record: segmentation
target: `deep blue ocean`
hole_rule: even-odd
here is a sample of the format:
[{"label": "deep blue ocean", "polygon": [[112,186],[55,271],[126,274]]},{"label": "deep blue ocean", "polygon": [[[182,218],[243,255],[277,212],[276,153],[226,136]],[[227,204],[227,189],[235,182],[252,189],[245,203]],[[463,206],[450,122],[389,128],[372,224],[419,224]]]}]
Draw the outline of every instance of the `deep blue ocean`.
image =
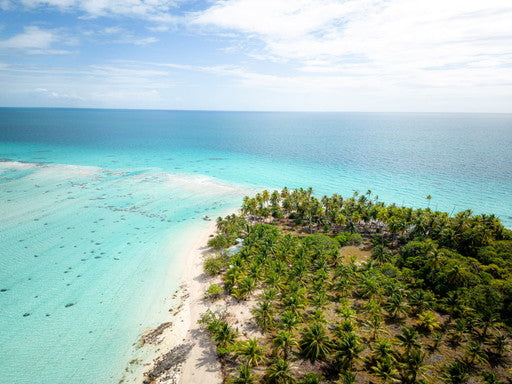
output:
[{"label": "deep blue ocean", "polygon": [[0,117],[0,290],[0,383],[119,383],[132,356],[140,333],[166,319],[181,272],[177,261],[196,233],[207,224],[201,218],[206,214],[215,217],[238,207],[243,196],[264,188],[313,187],[317,195],[372,190],[382,201],[454,212],[465,209],[498,215],[508,227],[512,227],[512,114],[280,113],[1,108]]}]

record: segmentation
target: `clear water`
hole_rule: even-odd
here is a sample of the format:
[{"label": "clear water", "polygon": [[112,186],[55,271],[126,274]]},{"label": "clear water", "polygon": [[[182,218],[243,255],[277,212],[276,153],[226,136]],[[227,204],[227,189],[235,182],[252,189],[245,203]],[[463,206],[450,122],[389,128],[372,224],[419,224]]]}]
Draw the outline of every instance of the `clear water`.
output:
[{"label": "clear water", "polygon": [[204,224],[203,214],[215,217],[239,205],[242,196],[259,188],[313,187],[318,194],[372,190],[381,200],[420,207],[427,206],[426,195],[432,195],[430,206],[450,212],[469,208],[476,212],[495,213],[512,227],[512,115],[443,114],[259,113],[43,109],[0,109],[0,244],[0,306],[0,383],[117,383],[133,351],[133,345],[142,331],[165,319],[180,273],[176,260]]}]

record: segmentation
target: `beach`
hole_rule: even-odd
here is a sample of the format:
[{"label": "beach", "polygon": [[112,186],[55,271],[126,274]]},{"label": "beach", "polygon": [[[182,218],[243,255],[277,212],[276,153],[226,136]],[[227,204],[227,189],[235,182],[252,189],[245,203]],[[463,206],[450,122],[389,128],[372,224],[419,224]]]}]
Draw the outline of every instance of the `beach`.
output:
[{"label": "beach", "polygon": [[208,336],[198,323],[201,314],[214,304],[204,300],[204,293],[210,283],[210,279],[203,273],[203,257],[211,251],[207,246],[208,239],[215,233],[216,227],[215,222],[211,221],[203,228],[199,230],[180,260],[182,274],[179,290],[175,296],[176,300],[175,306],[170,311],[168,320],[157,327],[146,332],[141,336],[141,340],[143,361],[138,361],[133,369],[134,375],[124,379],[123,382],[150,383],[207,383],[214,384],[222,382],[222,377],[213,344],[208,340]]}]

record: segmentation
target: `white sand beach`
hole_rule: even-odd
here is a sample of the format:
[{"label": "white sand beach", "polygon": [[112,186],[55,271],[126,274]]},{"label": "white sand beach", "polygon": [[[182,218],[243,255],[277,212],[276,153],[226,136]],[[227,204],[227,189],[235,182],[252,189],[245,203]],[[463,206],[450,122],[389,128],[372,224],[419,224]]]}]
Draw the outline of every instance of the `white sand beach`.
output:
[{"label": "white sand beach", "polygon": [[203,272],[203,257],[209,250],[206,245],[210,236],[214,234],[216,227],[216,223],[212,221],[192,240],[190,248],[183,255],[180,267],[183,273],[179,291],[176,295],[176,305],[170,312],[168,321],[145,333],[141,338],[141,357],[134,359],[132,367],[127,367],[127,376],[120,381],[124,383],[181,383],[185,384],[200,383],[216,384],[222,382],[222,377],[213,344],[208,340],[208,336],[198,323],[201,314],[214,304],[203,300],[205,290],[210,283],[209,279]]}]

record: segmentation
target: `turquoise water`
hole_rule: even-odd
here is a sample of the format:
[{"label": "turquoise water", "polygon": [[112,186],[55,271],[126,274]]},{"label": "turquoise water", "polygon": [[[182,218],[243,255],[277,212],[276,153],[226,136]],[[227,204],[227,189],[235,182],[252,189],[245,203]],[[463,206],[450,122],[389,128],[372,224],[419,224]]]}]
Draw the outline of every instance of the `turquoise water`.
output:
[{"label": "turquoise water", "polygon": [[427,194],[433,195],[430,206],[450,212],[468,208],[480,213],[495,213],[512,227],[512,115],[443,114],[261,113],[40,109],[0,109],[0,214],[0,290],[0,365],[0,383],[117,383],[133,353],[133,345],[142,331],[166,319],[180,273],[177,261],[199,228],[205,226],[202,215],[218,216],[239,205],[242,196],[260,188],[311,186],[320,194],[338,192],[345,195],[370,189],[383,200],[425,208]]}]

